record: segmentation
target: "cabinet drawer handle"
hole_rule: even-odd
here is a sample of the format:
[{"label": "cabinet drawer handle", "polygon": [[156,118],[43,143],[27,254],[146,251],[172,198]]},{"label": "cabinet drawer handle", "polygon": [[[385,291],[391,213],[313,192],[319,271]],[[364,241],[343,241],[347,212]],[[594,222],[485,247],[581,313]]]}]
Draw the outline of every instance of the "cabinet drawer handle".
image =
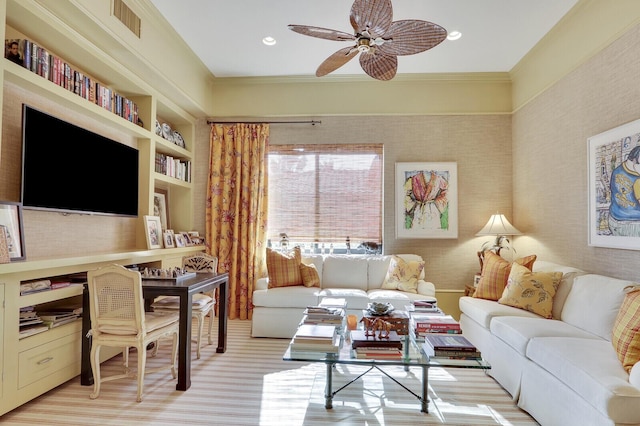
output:
[{"label": "cabinet drawer handle", "polygon": [[38,365],[46,364],[54,359],[53,357],[47,357],[37,362]]}]

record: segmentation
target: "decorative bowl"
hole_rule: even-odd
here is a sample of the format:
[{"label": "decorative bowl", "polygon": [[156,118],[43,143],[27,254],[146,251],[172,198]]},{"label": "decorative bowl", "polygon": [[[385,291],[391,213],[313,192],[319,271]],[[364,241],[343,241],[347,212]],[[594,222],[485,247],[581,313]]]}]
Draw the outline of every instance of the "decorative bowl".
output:
[{"label": "decorative bowl", "polygon": [[367,310],[369,314],[381,316],[382,315],[386,315],[393,311],[394,307],[389,303],[372,302],[368,304]]}]

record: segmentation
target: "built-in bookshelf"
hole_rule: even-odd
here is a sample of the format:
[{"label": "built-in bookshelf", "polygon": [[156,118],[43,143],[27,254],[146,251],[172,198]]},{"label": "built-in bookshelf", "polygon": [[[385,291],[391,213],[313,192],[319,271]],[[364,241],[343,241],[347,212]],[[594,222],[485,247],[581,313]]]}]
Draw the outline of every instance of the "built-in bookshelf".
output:
[{"label": "built-in bookshelf", "polygon": [[[162,92],[161,84],[122,58],[124,49],[135,60],[135,46],[97,23],[81,2],[60,3],[36,0],[0,0],[0,17],[4,18],[4,40],[19,39],[23,52],[29,51],[30,62],[16,63],[7,58],[0,59],[0,73],[3,133],[0,143],[3,161],[11,157],[11,179],[3,180],[3,191],[13,195],[9,200],[18,201],[20,181],[20,111],[22,99],[34,99],[68,121],[90,125],[139,150],[138,218],[75,218],[48,212],[31,212],[34,222],[25,221],[25,233],[34,237],[28,242],[39,247],[38,257],[27,244],[27,260],[0,265],[0,415],[75,377],[80,373],[82,320],[77,319],[30,335],[20,334],[22,316],[30,318],[38,311],[79,302],[83,296],[83,285],[73,285],[21,294],[26,283],[83,273],[113,263],[128,265],[139,264],[167,268],[181,265],[182,256],[204,250],[203,246],[149,250],[147,246],[143,216],[154,214],[154,192],[160,188],[167,195],[171,229],[193,231],[193,178],[195,118]],[[74,222],[99,223],[109,229],[128,235],[126,246],[95,253],[91,251],[95,242],[81,234],[69,238],[68,251],[41,253],[61,234],[55,230]],[[180,144],[156,134],[156,121],[169,124],[181,137]],[[157,157],[171,166],[156,170]],[[65,135],[54,135],[51,143],[61,143]],[[110,245],[121,244],[109,234]],[[111,2],[101,0],[99,4],[106,7]]]}]

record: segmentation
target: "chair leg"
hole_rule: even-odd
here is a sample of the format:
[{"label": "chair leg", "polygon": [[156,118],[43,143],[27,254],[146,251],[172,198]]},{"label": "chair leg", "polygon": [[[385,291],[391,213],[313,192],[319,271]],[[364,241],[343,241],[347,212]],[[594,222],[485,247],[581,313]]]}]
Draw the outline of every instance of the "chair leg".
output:
[{"label": "chair leg", "polygon": [[204,318],[202,318],[200,314],[196,317],[197,319],[197,326],[198,332],[197,339],[196,343],[197,347],[196,353],[197,359],[200,359],[201,353],[201,343],[203,330],[204,322]]},{"label": "chair leg", "polygon": [[208,341],[209,345],[213,344],[212,336],[212,332],[214,321],[214,309],[212,308],[209,313],[209,318],[208,337]]},{"label": "chair leg", "polygon": [[145,344],[140,344],[137,349],[138,349],[138,355],[137,386],[137,396],[136,401],[141,403],[143,390],[146,364],[147,350]]},{"label": "chair leg", "polygon": [[177,369],[176,367],[177,363],[178,345],[178,341],[179,337],[177,332],[173,336],[172,352],[171,359],[172,363],[171,364],[171,372],[174,380],[177,376]]},{"label": "chair leg", "polygon": [[100,352],[100,346],[94,343],[91,348],[90,359],[91,366],[93,373],[94,386],[93,391],[90,395],[90,399],[95,399],[99,396],[101,385],[101,379],[99,358]]}]

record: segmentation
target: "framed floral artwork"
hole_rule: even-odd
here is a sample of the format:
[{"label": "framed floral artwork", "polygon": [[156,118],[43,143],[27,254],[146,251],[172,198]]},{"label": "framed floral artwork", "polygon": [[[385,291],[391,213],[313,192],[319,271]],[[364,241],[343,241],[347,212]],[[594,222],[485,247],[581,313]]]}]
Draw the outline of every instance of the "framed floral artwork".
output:
[{"label": "framed floral artwork", "polygon": [[396,163],[396,238],[431,238],[435,239],[458,238],[457,162],[410,162],[408,163]]},{"label": "framed floral artwork", "polygon": [[10,261],[26,260],[23,226],[22,204],[16,202],[0,201],[0,227],[2,227]]}]

